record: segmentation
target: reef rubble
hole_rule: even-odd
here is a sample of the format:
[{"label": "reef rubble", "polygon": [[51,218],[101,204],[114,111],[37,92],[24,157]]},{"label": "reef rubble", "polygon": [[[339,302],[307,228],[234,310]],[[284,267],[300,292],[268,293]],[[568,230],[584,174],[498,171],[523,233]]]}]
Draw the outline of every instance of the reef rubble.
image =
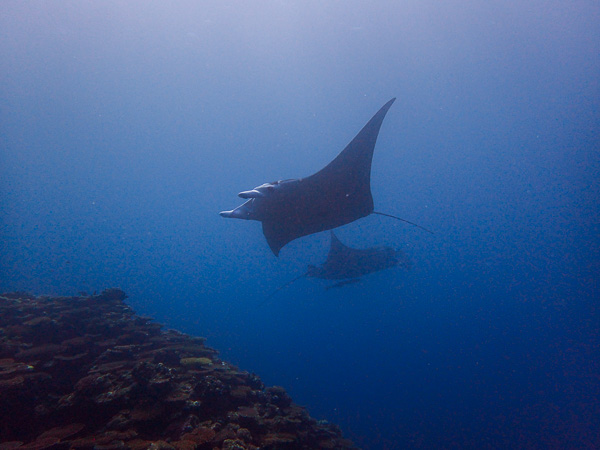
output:
[{"label": "reef rubble", "polygon": [[125,302],[126,294],[118,289],[109,289],[98,295],[83,295],[72,297],[38,297],[21,292],[0,294],[0,449],[166,449],[355,449],[355,445],[344,437],[336,426],[310,417],[305,409],[295,404],[282,387],[265,387],[259,378],[219,359],[215,350],[205,346],[204,339],[164,329],[149,318],[138,316]]}]

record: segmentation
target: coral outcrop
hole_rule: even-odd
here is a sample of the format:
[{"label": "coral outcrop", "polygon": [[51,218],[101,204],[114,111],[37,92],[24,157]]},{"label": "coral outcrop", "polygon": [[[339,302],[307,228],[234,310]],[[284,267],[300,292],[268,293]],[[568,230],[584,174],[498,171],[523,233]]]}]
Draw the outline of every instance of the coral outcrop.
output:
[{"label": "coral outcrop", "polygon": [[151,449],[338,449],[355,448],[351,442],[343,438],[337,427],[311,418],[304,409],[294,404],[282,387],[266,388],[257,376],[243,371],[219,359],[216,351],[204,345],[204,339],[166,330],[148,318],[137,316],[124,302],[126,295],[119,289],[109,289],[99,295],[70,297],[37,297],[23,293],[0,294],[0,449]]}]

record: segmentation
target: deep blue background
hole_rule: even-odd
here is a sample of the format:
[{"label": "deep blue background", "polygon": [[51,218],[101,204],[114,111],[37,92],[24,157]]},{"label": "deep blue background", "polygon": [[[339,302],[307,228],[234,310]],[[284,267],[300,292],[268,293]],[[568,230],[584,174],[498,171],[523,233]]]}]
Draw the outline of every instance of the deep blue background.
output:
[{"label": "deep blue background", "polygon": [[[0,206],[1,216],[0,289],[64,295],[121,286],[137,311],[179,330],[205,336],[227,361],[259,374],[266,383],[282,385],[314,416],[338,423],[363,448],[492,447],[600,447],[599,311],[600,221],[598,210],[600,161],[600,4],[596,1],[320,1],[26,2],[5,0],[0,7]],[[301,279],[262,306],[267,293],[325,258],[329,242],[326,232],[292,242],[275,259],[265,242],[258,223],[223,219],[216,213],[239,205],[237,193],[268,181],[309,175],[331,161],[387,99],[398,97],[383,124],[373,161],[372,186],[377,210],[395,214],[436,231],[433,236],[391,219],[371,216],[341,228],[337,234],[346,244],[358,247],[385,244],[403,248],[415,262],[413,271],[387,270],[341,289],[325,291],[320,281]]]}]

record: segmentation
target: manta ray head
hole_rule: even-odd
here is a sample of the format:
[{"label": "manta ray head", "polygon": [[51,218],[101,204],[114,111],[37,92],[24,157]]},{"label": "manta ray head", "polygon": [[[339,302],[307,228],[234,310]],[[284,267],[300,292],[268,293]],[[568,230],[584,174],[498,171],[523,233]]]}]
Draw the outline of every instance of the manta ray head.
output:
[{"label": "manta ray head", "polygon": [[278,181],[270,183],[265,183],[251,190],[243,191],[238,194],[239,198],[250,199],[238,207],[230,211],[223,211],[219,213],[222,217],[243,219],[248,220],[262,220],[257,203],[272,196],[273,194],[280,186],[281,181]]},{"label": "manta ray head", "polygon": [[272,200],[278,195],[285,192],[286,188],[290,188],[301,180],[295,179],[285,179],[260,185],[251,190],[239,192],[238,196],[249,200],[233,210],[227,211],[223,211],[219,213],[222,217],[262,221],[264,220]]}]

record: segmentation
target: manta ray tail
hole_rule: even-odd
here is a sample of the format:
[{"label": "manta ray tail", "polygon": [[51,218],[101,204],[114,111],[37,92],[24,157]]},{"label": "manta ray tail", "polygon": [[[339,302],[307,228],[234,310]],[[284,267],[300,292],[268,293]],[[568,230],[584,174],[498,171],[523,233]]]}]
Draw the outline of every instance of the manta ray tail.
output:
[{"label": "manta ray tail", "polygon": [[399,220],[412,225],[425,231],[429,233],[434,234],[433,232],[417,224],[401,218],[396,216],[380,212],[374,211],[371,213],[375,214],[392,218]]},{"label": "manta ray tail", "polygon": [[259,306],[261,306],[265,304],[281,290],[285,288],[301,278],[305,277],[308,273],[304,273],[287,282],[270,293],[265,299]]}]

